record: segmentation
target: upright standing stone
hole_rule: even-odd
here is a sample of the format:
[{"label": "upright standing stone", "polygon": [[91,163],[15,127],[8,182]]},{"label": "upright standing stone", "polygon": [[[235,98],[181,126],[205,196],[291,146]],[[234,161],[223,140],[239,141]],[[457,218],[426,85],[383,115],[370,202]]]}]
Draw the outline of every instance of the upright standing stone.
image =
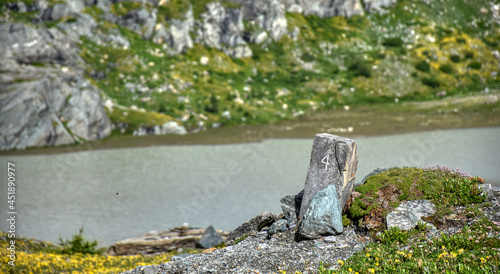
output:
[{"label": "upright standing stone", "polygon": [[[356,141],[331,134],[322,133],[316,135],[313,145],[310,162],[301,205],[299,215],[301,222],[305,222],[304,217],[312,201],[316,194],[331,185],[335,185],[336,197],[327,197],[331,201],[331,205],[325,205],[334,208],[340,206],[341,211],[350,195],[353,188],[358,159]],[[320,217],[317,212],[310,212],[309,216],[315,216],[315,220],[326,220],[331,217]],[[338,223],[338,220],[330,220],[330,223]],[[325,193],[331,193],[330,190]],[[311,224],[311,221],[306,222]]]}]

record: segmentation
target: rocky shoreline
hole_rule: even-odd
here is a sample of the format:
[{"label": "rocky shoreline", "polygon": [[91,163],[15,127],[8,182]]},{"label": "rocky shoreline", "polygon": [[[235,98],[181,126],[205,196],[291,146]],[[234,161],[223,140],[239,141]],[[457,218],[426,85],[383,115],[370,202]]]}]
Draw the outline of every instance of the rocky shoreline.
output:
[{"label": "rocky shoreline", "polygon": [[[500,227],[500,191],[495,190],[480,177],[472,177],[466,172],[439,165],[422,170],[413,168],[377,169],[363,179],[363,183],[353,191],[358,159],[356,142],[350,139],[324,133],[316,135],[311,154],[311,159],[304,190],[296,195],[287,195],[280,200],[283,213],[278,214],[265,212],[242,224],[225,236],[227,247],[212,248],[223,241],[205,246],[202,240],[213,236],[221,238],[210,226],[199,241],[206,250],[200,254],[183,254],[172,257],[171,261],[159,265],[143,266],[123,273],[133,274],[140,273],[275,273],[284,272],[317,273],[319,268],[335,270],[342,266],[345,261],[373,241],[379,241],[384,230],[409,231],[417,229],[422,233],[422,237],[431,241],[444,235],[454,235],[461,232],[463,228],[485,219]],[[445,180],[440,187],[442,192],[460,193],[452,200],[448,200],[447,210],[443,210],[443,205],[435,204],[442,199],[431,190],[424,196],[426,185],[416,186],[416,182],[424,180]],[[389,181],[386,176],[397,176],[396,181],[406,181],[399,176],[409,176],[413,182],[405,185],[383,185],[376,180]],[[109,248],[112,255],[122,246],[134,241],[123,241]],[[486,238],[500,238],[500,234],[491,228]],[[477,215],[468,204],[483,203]],[[184,233],[176,236],[186,236],[189,230],[185,228]],[[408,194],[407,186],[414,193]],[[166,239],[171,242],[176,240]]]},{"label": "rocky shoreline", "polygon": [[[142,266],[123,273],[129,274],[150,273],[278,273],[282,271],[294,273],[298,270],[302,273],[317,273],[320,265],[327,266],[331,269],[336,269],[356,252],[362,251],[365,246],[375,239],[367,233],[360,230],[352,225],[344,228],[344,232],[338,235],[326,236],[319,239],[296,241],[296,228],[274,234],[270,233],[269,226],[265,226],[261,230],[244,237],[232,245],[217,249],[208,249],[202,254],[183,254],[172,257],[171,261],[160,265]],[[468,221],[450,218],[447,225],[439,229],[430,229],[425,236],[429,238],[455,234],[466,225],[470,225],[478,220],[476,219]],[[490,220],[500,225],[500,190],[489,191],[486,201],[492,205],[483,211]],[[253,219],[268,215],[273,213],[264,213]],[[487,236],[500,238],[500,235],[492,234]]]}]

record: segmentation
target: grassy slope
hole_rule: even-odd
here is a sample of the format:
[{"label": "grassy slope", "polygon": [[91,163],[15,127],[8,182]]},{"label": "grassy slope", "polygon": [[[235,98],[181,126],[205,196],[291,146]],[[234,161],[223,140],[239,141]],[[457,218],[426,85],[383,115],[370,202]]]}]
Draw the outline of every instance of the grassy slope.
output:
[{"label": "grassy slope", "polygon": [[[260,45],[250,44],[254,57],[238,59],[230,58],[220,51],[197,44],[185,54],[174,56],[165,53],[166,45],[142,39],[140,35],[104,20],[101,10],[96,7],[87,7],[84,12],[91,14],[100,23],[97,32],[109,33],[117,30],[131,42],[130,49],[109,44],[98,45],[85,38],[80,41],[81,54],[87,65],[87,72],[105,71],[107,78],[93,81],[116,106],[108,112],[113,122],[129,123],[128,133],[142,125],[157,125],[173,119],[180,121],[190,130],[201,126],[210,127],[215,123],[226,125],[266,123],[281,120],[291,119],[300,114],[347,104],[358,105],[399,101],[414,101],[434,99],[439,91],[446,90],[448,95],[477,93],[485,88],[498,89],[498,60],[491,52],[499,49],[499,27],[494,22],[488,1],[447,0],[431,2],[402,0],[383,13],[372,13],[365,16],[324,18],[287,13],[288,29],[301,31],[298,39],[293,40],[286,35],[276,42],[270,41]],[[175,0],[158,7],[158,23],[183,17],[189,6],[189,0]],[[156,8],[146,4],[124,2],[112,5],[111,12],[121,15],[139,7]],[[125,86],[126,82],[148,88],[149,92],[131,93]],[[193,11],[196,19],[204,10],[198,2]],[[11,16],[24,21],[30,15],[11,12]],[[209,57],[209,64],[203,67],[199,62],[202,56]],[[223,118],[221,112],[230,111],[231,119]],[[233,8],[237,7],[228,1],[222,1],[223,5]],[[483,7],[489,11],[486,15],[480,11]]]},{"label": "grassy slope", "polygon": [[[376,230],[382,229],[381,233],[376,234],[375,241],[346,261],[337,261],[340,268],[336,271],[329,270],[326,265],[320,268],[320,273],[436,273],[496,273],[500,264],[500,224],[490,221],[483,212],[483,208],[491,205],[485,202],[478,185],[483,181],[479,178],[471,178],[468,173],[443,166],[434,166],[423,169],[411,168],[394,168],[369,178],[365,184],[355,189],[361,195],[354,198],[343,223],[353,222],[360,227],[366,226],[365,221],[369,219],[373,223],[381,221],[383,227],[371,227],[370,230],[374,235]],[[426,220],[442,231],[453,226],[458,232],[452,235],[428,236],[429,228],[422,223],[412,230],[406,231],[395,229],[385,230],[385,216],[394,208],[398,206],[400,202],[415,199],[430,199],[436,206],[436,213]],[[394,195],[385,196],[389,192]]]}]

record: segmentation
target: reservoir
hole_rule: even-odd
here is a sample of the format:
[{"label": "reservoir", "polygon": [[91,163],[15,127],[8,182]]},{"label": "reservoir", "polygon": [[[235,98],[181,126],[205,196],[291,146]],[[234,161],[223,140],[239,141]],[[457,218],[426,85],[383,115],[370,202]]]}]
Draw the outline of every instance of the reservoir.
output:
[{"label": "reservoir", "polygon": [[[0,156],[0,161],[2,180],[6,180],[7,162],[14,163],[16,168],[16,234],[57,243],[59,238],[69,238],[83,226],[85,237],[98,240],[101,244],[106,246],[123,239],[138,236],[152,230],[163,230],[186,223],[194,227],[206,227],[213,224],[216,229],[230,230],[264,211],[281,212],[279,199],[286,195],[298,193],[304,187],[313,139],[265,139],[261,142],[218,145],[184,145],[78,151],[70,153],[42,155]],[[359,162],[355,181],[359,181],[376,167],[445,165],[467,171],[473,176],[480,176],[496,188],[500,188],[500,127],[441,130],[387,136],[354,138],[358,144]],[[7,188],[5,183],[0,191],[1,217],[0,230],[8,232],[7,213]]]}]

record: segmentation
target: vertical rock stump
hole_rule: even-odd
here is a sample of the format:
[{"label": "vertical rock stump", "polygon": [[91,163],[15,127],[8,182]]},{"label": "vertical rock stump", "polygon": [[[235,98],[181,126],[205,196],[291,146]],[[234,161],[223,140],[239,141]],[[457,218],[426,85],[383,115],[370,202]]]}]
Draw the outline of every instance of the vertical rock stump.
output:
[{"label": "vertical rock stump", "polygon": [[322,133],[315,136],[312,150],[310,163],[307,174],[299,215],[300,225],[299,230],[299,234],[304,237],[312,239],[327,235],[337,234],[343,232],[342,219],[342,209],[347,201],[352,191],[354,184],[354,180],[358,162],[357,147],[354,140],[330,134]]}]

